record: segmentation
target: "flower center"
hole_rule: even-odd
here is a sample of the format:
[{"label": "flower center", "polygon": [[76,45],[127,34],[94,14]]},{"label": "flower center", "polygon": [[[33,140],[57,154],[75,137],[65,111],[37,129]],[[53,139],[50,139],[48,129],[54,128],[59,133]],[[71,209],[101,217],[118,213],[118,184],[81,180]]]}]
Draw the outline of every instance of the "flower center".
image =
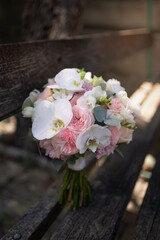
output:
[{"label": "flower center", "polygon": [[80,85],[81,84],[75,81],[77,80],[73,80],[74,84],[74,86],[79,87]]},{"label": "flower center", "polygon": [[50,128],[55,131],[59,131],[57,129],[63,128],[65,126],[64,122],[60,119],[59,118],[55,120],[53,120],[53,123],[55,127]]},{"label": "flower center", "polygon": [[99,142],[96,141],[96,139],[88,139],[87,144],[88,148],[93,152],[95,152],[98,146],[99,146]]}]

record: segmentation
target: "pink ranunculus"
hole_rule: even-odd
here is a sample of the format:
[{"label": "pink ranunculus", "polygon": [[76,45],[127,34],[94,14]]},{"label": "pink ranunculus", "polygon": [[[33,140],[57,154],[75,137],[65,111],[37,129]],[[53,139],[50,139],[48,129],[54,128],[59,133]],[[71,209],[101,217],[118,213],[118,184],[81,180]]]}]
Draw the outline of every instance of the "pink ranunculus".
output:
[{"label": "pink ranunculus", "polygon": [[111,132],[111,143],[113,144],[117,144],[119,140],[121,134],[120,130],[117,130],[119,129],[115,126],[110,126],[109,129]]},{"label": "pink ranunculus", "polygon": [[118,142],[120,143],[125,142],[129,143],[132,139],[133,132],[134,131],[125,127],[121,126],[120,131],[120,138]]},{"label": "pink ranunculus", "polygon": [[91,111],[88,109],[78,105],[74,105],[76,106],[73,106],[72,110],[73,114],[73,117],[69,125],[68,124],[68,129],[69,129],[73,132],[77,134],[79,134],[83,131],[84,131],[93,124],[94,124],[94,117]]},{"label": "pink ranunculus", "polygon": [[114,153],[114,151],[117,146],[116,144],[112,144],[112,142],[109,146],[105,147],[98,147],[96,151],[96,158],[99,159],[104,156],[109,156],[109,155]]},{"label": "pink ranunculus", "polygon": [[111,103],[113,104],[109,105],[109,107],[110,109],[115,111],[119,111],[120,113],[122,106],[122,104],[120,100],[116,98],[112,98]]},{"label": "pink ranunculus", "polygon": [[46,99],[50,97],[51,95],[52,97],[52,94],[50,90],[50,88],[46,87],[43,92],[42,92],[38,95],[38,99]]},{"label": "pink ranunculus", "polygon": [[89,83],[85,82],[84,82],[82,86],[83,89],[84,87],[84,90],[89,91],[93,89],[93,85],[92,87]]},{"label": "pink ranunculus", "polygon": [[77,100],[85,93],[83,92],[78,92],[80,93],[75,93],[70,101],[71,105],[73,106],[77,104]]},{"label": "pink ranunculus", "polygon": [[78,149],[76,147],[76,137],[75,133],[72,132],[67,128],[59,132],[57,135],[50,139],[41,140],[40,143],[40,147],[46,150],[46,155],[47,155],[52,158],[59,158],[63,160],[65,157],[66,156],[67,156],[78,153]]}]

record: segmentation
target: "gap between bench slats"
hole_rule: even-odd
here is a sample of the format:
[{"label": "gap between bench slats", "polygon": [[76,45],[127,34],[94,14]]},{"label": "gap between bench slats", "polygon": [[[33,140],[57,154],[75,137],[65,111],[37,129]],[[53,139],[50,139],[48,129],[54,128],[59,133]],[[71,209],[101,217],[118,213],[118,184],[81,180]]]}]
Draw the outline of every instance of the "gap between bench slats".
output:
[{"label": "gap between bench slats", "polygon": [[66,67],[77,67],[81,68],[85,66],[86,70],[92,71],[96,74],[103,74],[103,71],[112,63],[134,53],[139,50],[149,47],[152,43],[152,38],[150,33],[146,30],[129,30],[127,31],[118,31],[113,33],[83,36],[61,40],[41,41],[26,43],[11,44],[5,45],[0,45],[0,118],[2,119],[20,109],[24,100],[32,89],[41,87],[46,83],[47,79],[52,77],[60,70]]},{"label": "gap between bench slats", "polygon": [[[48,191],[43,195],[38,202],[33,205],[25,215],[21,218],[17,224],[15,224],[1,240],[5,240],[14,239],[14,235],[16,234],[20,234],[21,235],[21,239],[26,240],[39,240],[44,234],[47,230],[50,225],[56,218],[61,211],[64,206],[59,205],[58,202],[59,197],[60,193],[60,189],[63,176],[63,174],[59,174],[59,176],[55,176],[55,181]],[[92,170],[94,166],[96,161],[93,154],[89,154],[87,158],[87,170],[90,171]]]},{"label": "gap between bench slats", "polygon": [[110,162],[106,162],[99,172],[98,176],[93,183],[94,187],[93,199],[93,203],[89,206],[85,208],[78,209],[77,211],[70,211],[65,217],[62,221],[58,229],[50,240],[57,240],[61,239],[66,240],[78,239],[97,240],[102,239],[109,240],[113,239],[119,222],[125,209],[142,166],[145,157],[148,152],[149,147],[151,143],[156,130],[157,125],[160,119],[160,110],[159,108],[154,117],[150,123],[146,128],[137,129],[133,142],[127,145],[124,153],[126,158],[122,159],[115,155]]},{"label": "gap between bench slats", "polygon": [[160,226],[159,228],[160,220],[160,152],[158,156],[156,159],[156,165],[146,193],[142,206],[140,210],[139,216],[136,229],[135,234],[133,238],[135,240],[159,240],[160,238]]}]

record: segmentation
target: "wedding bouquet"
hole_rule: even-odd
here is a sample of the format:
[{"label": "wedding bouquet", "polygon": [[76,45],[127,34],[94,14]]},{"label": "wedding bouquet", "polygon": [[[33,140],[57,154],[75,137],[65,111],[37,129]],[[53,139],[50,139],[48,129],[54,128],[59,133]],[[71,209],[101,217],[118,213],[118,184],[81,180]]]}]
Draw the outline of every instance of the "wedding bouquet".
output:
[{"label": "wedding bouquet", "polygon": [[91,194],[90,185],[87,179],[86,172],[86,154],[90,151],[94,153],[96,158],[99,159],[104,156],[107,156],[116,151],[121,143],[129,143],[132,139],[132,134],[136,127],[135,120],[135,116],[140,114],[139,106],[133,104],[127,96],[125,89],[121,86],[120,82],[114,79],[110,79],[105,82],[102,77],[92,76],[91,72],[87,72],[74,68],[62,69],[54,78],[49,79],[42,92],[35,90],[30,93],[28,98],[23,102],[23,116],[32,118],[32,136],[39,141],[39,145],[41,149],[45,150],[45,155],[49,157],[58,171],[63,165],[67,166],[63,181],[59,202],[62,203],[67,200],[73,203],[73,208],[80,206],[85,205],[91,201]]}]

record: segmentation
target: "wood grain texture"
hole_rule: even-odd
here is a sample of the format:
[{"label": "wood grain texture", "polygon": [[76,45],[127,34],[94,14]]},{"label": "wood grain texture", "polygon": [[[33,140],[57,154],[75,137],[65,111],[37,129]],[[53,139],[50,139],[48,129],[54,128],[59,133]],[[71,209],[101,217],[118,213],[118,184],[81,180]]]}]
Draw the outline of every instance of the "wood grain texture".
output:
[{"label": "wood grain texture", "polygon": [[50,240],[75,240],[73,239],[82,240],[86,239],[89,240],[103,240],[101,239],[109,240],[113,239],[119,222],[123,214],[124,209],[125,209],[129,199],[135,183],[140,171],[145,157],[148,151],[149,147],[151,143],[160,119],[159,115],[160,113],[160,109],[158,109],[157,113],[150,124],[145,128],[139,128],[135,134],[133,142],[128,146],[126,146],[125,153],[125,158],[123,159],[118,156],[114,155],[110,162],[108,160],[100,170],[97,177],[93,183],[94,188],[93,197],[93,201],[91,205],[85,208],[78,209],[77,211],[70,211],[65,217],[61,223],[57,231],[53,235]]},{"label": "wood grain texture", "polygon": [[160,231],[159,227],[160,219],[160,176],[159,172],[160,166],[160,153],[159,156],[155,159],[157,160],[155,169],[154,169],[152,177],[149,184],[142,206],[140,211],[136,229],[135,234],[133,238],[135,240],[159,240],[160,238]]},{"label": "wood grain texture", "polygon": [[144,49],[150,46],[152,42],[152,35],[146,30],[132,30],[130,31],[121,31],[112,33],[95,35],[83,36],[61,40],[41,41],[26,43],[3,45],[0,46],[0,117],[1,119],[14,112],[19,110],[21,108],[23,101],[28,95],[31,90],[35,88],[41,87],[46,83],[48,78],[53,77],[57,72],[66,67],[75,67],[84,68],[96,74],[102,75],[104,70],[111,64],[116,61],[121,59],[139,50]]},{"label": "wood grain texture", "polygon": [[18,223],[12,228],[9,231],[1,240],[12,240],[16,234],[18,234],[22,237],[20,239],[26,240],[27,239],[34,240],[38,240],[41,238],[45,231],[54,219],[55,219],[62,208],[63,207],[57,204],[57,203],[59,196],[59,192],[57,187],[55,186],[58,184],[54,184],[53,188],[49,188],[51,189],[35,204],[29,210]]},{"label": "wood grain texture", "polygon": [[[59,205],[58,202],[59,197],[61,188],[62,179],[64,174],[63,173],[59,174],[54,172],[54,176],[55,180],[52,186],[48,191],[43,194],[45,195],[41,197],[28,211],[19,221],[17,224],[15,224],[1,240],[10,240],[14,239],[15,234],[20,234],[21,238],[19,239],[28,240],[39,240],[45,233],[49,227],[53,222],[61,211],[64,206],[65,205]],[[90,172],[95,165],[96,164],[96,160],[93,153],[87,155],[87,171]],[[63,168],[62,171],[64,170]]]}]

